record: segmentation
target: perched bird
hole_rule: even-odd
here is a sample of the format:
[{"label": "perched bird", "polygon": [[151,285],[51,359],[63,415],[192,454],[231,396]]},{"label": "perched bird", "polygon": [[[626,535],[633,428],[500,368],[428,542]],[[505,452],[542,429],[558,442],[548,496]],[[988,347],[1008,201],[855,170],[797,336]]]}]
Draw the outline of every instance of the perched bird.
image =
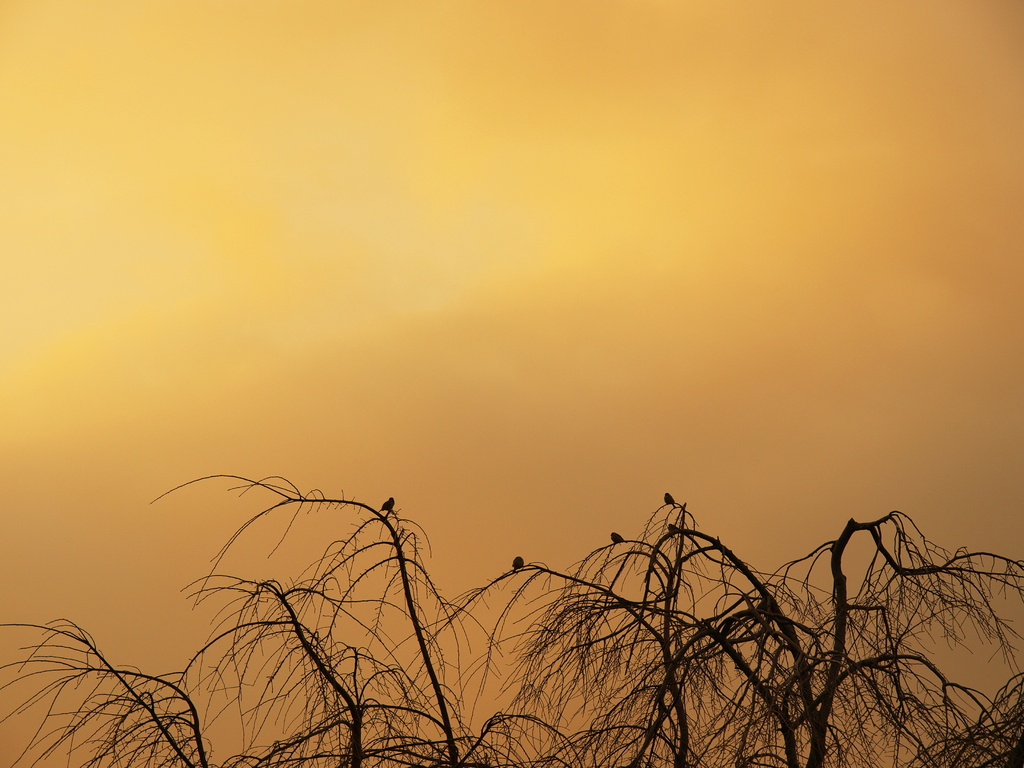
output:
[{"label": "perched bird", "polygon": [[621,535],[615,532],[611,532],[611,541],[614,543],[621,543],[625,540]]},{"label": "perched bird", "polygon": [[383,504],[380,511],[387,513],[393,510],[395,503],[394,497],[389,497]]},{"label": "perched bird", "polygon": [[674,524],[670,523],[668,525],[668,532],[673,534],[678,533],[682,530]]},{"label": "perched bird", "polygon": [[674,505],[675,501],[673,497],[670,493],[666,492],[664,495],[664,500],[665,504],[670,505]]},{"label": "perched bird", "polygon": [[525,564],[524,558],[520,556],[516,556],[513,561],[512,566],[514,570],[518,570],[522,568]]}]

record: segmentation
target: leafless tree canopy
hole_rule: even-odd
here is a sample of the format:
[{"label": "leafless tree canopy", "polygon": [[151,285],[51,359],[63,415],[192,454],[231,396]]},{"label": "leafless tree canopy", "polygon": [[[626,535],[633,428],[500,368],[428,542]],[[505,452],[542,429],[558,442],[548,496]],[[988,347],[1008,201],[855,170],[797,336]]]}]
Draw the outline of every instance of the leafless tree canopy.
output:
[{"label": "leafless tree canopy", "polygon": [[[1024,679],[1015,667],[1015,633],[1005,615],[1024,597],[1024,562],[985,552],[946,551],[926,539],[909,518],[897,511],[867,522],[848,521],[835,539],[772,571],[758,571],[717,538],[700,531],[691,513],[668,494],[636,540],[618,535],[565,573],[529,562],[454,600],[444,599],[429,576],[421,548],[424,533],[389,501],[381,506],[301,492],[286,481],[237,479],[240,490],[266,494],[270,504],[239,529],[222,553],[257,519],[287,510],[342,511],[352,522],[347,538],[331,543],[306,572],[287,584],[213,574],[197,583],[196,597],[219,605],[219,619],[208,641],[176,675],[156,675],[113,664],[85,630],[65,619],[43,627],[8,625],[8,631],[36,631],[23,656],[5,665],[5,688],[28,693],[8,716],[31,721],[21,764],[41,764],[56,756],[87,768],[379,768],[422,767],[813,768],[820,766],[1024,766]],[[948,676],[935,660],[935,641],[995,652],[1006,666],[1008,683],[992,698]]]}]

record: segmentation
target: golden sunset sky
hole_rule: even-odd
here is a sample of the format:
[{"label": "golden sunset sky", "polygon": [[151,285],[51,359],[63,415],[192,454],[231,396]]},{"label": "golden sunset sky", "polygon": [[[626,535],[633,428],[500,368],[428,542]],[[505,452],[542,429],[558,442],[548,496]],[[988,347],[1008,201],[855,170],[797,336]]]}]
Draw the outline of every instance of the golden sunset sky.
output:
[{"label": "golden sunset sky", "polygon": [[[1,621],[80,620],[119,662],[173,668],[207,628],[178,590],[207,572],[218,546],[258,505],[213,482],[149,503],[176,484],[211,473],[286,476],[302,487],[376,503],[389,496],[430,534],[437,582],[451,596],[505,570],[515,554],[563,568],[605,542],[611,529],[634,535],[667,490],[688,503],[700,525],[765,569],[838,534],[845,522],[903,510],[940,544],[1024,554],[1024,7],[1017,0],[814,2],[532,0],[426,3],[288,0],[16,0],[0,5],[0,537]],[[301,517],[295,536],[317,552],[349,522]],[[273,523],[240,544],[259,569],[281,529]]]}]

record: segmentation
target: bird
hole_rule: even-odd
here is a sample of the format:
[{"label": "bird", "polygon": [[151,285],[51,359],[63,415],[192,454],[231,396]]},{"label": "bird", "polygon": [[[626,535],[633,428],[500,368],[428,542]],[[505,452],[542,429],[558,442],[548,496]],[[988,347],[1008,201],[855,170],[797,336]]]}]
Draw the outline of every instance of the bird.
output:
[{"label": "bird", "polygon": [[664,500],[665,504],[670,505],[674,505],[675,501],[673,497],[670,493],[666,492],[664,495]]},{"label": "bird", "polygon": [[681,530],[677,525],[670,523],[668,525],[668,533],[673,534],[681,532]]},{"label": "bird", "polygon": [[519,570],[526,564],[522,556],[516,556],[514,559],[512,564],[513,570]]},{"label": "bird", "polygon": [[621,535],[615,532],[611,532],[611,541],[614,543],[621,543],[625,540]]},{"label": "bird", "polygon": [[393,510],[395,503],[394,497],[389,497],[383,504],[380,511],[387,513]]}]

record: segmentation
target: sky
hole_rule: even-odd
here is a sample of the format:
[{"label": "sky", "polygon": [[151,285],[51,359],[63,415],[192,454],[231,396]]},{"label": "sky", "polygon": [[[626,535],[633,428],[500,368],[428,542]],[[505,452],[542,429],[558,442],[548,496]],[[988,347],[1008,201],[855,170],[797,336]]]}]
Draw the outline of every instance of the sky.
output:
[{"label": "sky", "polygon": [[[212,480],[149,503],[171,487],[206,474],[283,475],[301,486],[376,504],[389,496],[429,533],[438,585],[452,596],[505,570],[515,554],[564,569],[618,532],[635,535],[667,489],[741,556],[768,570],[839,534],[846,521],[905,511],[937,542],[1024,557],[1020,520],[1024,487],[1024,9],[1014,0],[863,2],[852,4],[560,0],[426,3],[265,0],[9,0],[0,5],[0,569],[3,622],[75,618],[120,662],[173,668],[208,629],[180,590],[205,573],[222,542],[259,504]],[[294,552],[266,559],[282,526],[255,530],[231,565],[241,575],[287,569],[351,524],[321,515],[300,520]]]}]

